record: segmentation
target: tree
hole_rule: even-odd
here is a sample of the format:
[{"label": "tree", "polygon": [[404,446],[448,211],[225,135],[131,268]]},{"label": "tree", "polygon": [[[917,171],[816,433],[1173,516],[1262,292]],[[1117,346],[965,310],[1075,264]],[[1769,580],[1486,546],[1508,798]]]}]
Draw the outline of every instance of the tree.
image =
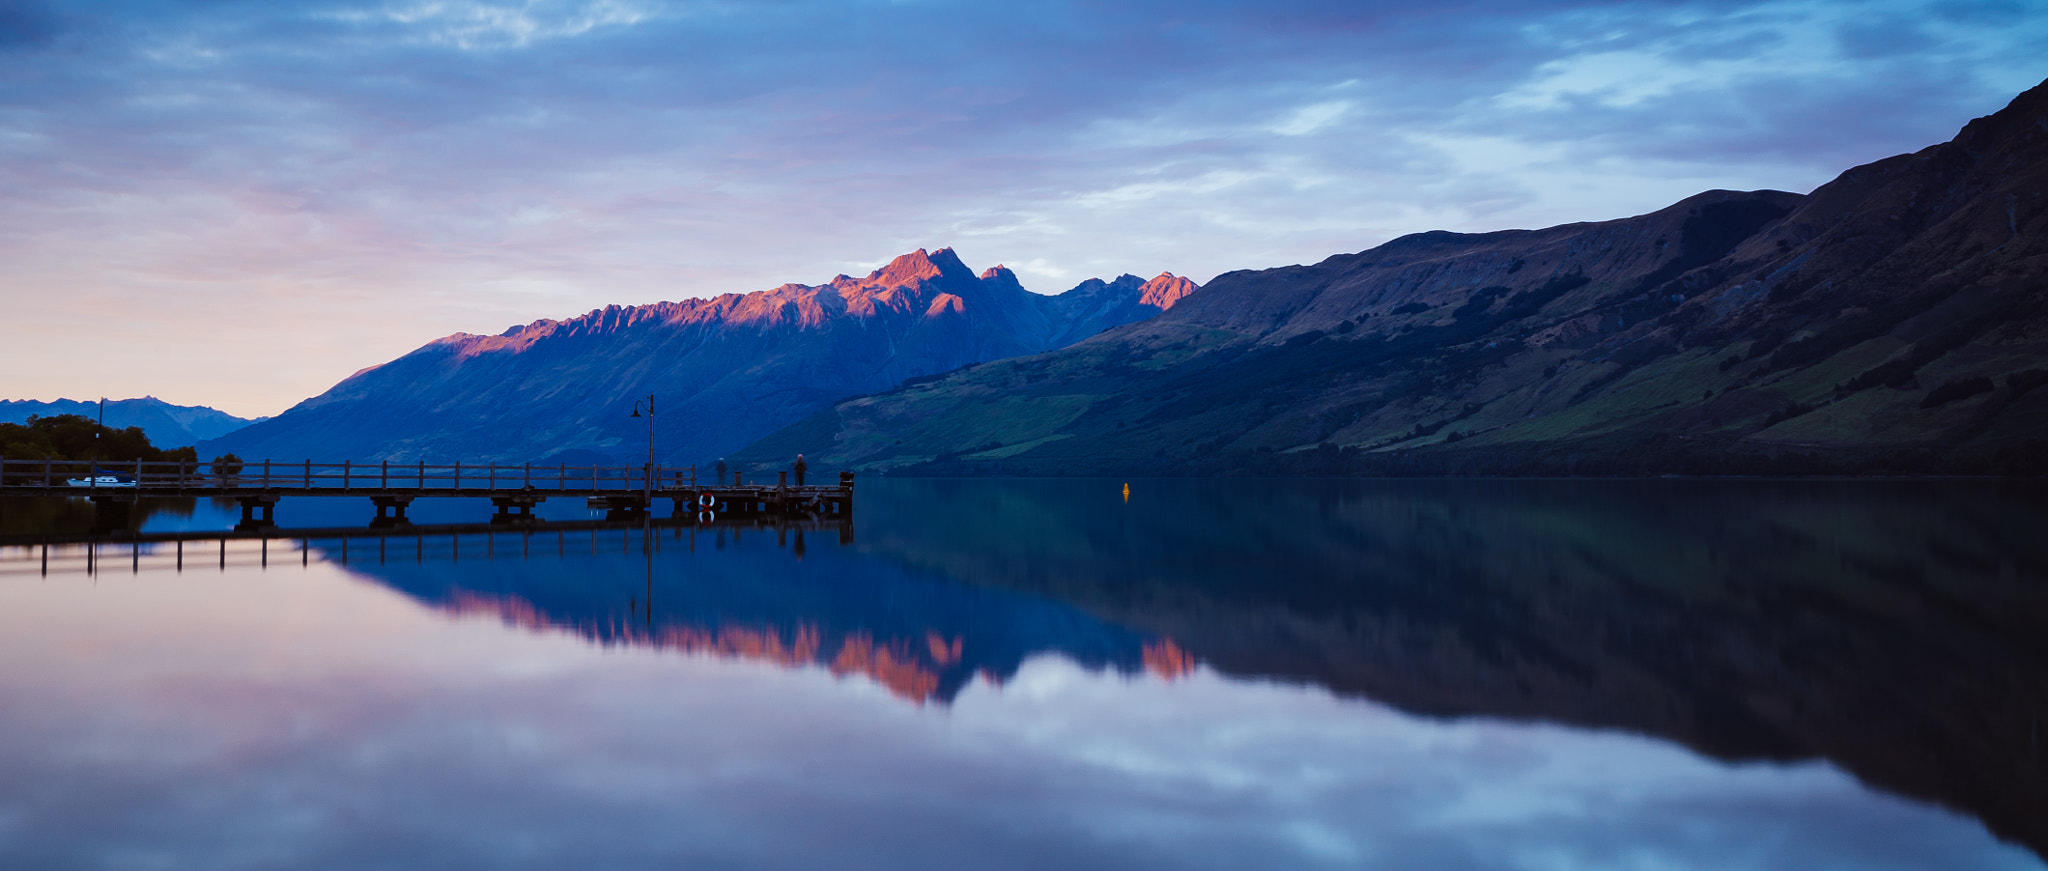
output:
[{"label": "tree", "polygon": [[196,451],[192,448],[160,449],[151,444],[146,434],[138,426],[118,430],[100,425],[85,416],[68,415],[32,416],[24,424],[0,424],[0,456],[20,459],[43,458],[78,461],[131,462],[138,460],[154,462],[196,460]]},{"label": "tree", "polygon": [[224,482],[239,474],[243,467],[243,460],[233,453],[227,453],[215,457],[210,464],[213,476]]}]

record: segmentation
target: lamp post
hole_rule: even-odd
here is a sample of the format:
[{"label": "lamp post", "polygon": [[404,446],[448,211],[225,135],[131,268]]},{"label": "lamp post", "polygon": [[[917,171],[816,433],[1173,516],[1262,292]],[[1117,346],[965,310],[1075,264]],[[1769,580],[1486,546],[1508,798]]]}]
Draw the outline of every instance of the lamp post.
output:
[{"label": "lamp post", "polygon": [[101,454],[101,432],[104,428],[104,408],[106,400],[104,396],[99,400],[98,409],[98,417],[94,433],[94,445],[88,475],[90,487],[94,488],[98,487],[99,469],[97,464]]},{"label": "lamp post", "polygon": [[631,417],[637,418],[642,417],[641,411],[644,403],[648,428],[648,446],[647,463],[643,470],[644,506],[650,513],[652,508],[651,497],[653,469],[654,417],[654,395],[650,394],[643,400],[636,400]]}]

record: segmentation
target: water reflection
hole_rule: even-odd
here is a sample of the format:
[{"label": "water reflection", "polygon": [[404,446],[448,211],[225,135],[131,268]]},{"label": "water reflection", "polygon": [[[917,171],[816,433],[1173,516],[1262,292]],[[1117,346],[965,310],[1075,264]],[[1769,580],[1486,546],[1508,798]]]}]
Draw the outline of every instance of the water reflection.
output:
[{"label": "water reflection", "polygon": [[[1056,653],[1089,667],[1178,676],[1200,661],[1227,675],[1313,684],[1435,717],[1504,717],[1642,732],[1728,760],[1828,759],[1878,787],[1968,810],[2004,837],[2048,849],[2048,769],[2040,739],[2048,702],[2048,506],[2039,487],[1970,483],[1598,482],[1141,482],[1133,502],[1117,482],[887,481],[864,495],[856,553],[816,549],[800,567],[772,551],[734,550],[718,560],[671,561],[621,552],[564,572],[548,564],[366,568],[361,571],[436,607],[594,639],[863,674],[907,700],[950,701],[976,675],[1001,684],[1033,653]],[[669,549],[723,548],[723,533],[669,541]]]},{"label": "water reflection", "polygon": [[559,556],[553,535],[539,532],[525,549],[535,558],[498,561],[474,557],[468,563],[357,560],[350,569],[430,606],[458,616],[488,616],[525,629],[572,634],[602,645],[625,645],[798,667],[820,666],[838,675],[862,675],[910,702],[949,702],[974,679],[1004,684],[1034,654],[1057,654],[1086,667],[1175,677],[1192,667],[1190,659],[1169,640],[1120,627],[1046,597],[959,583],[871,558],[841,546],[805,547],[805,530],[669,528],[644,537],[636,526],[602,532],[608,543]]},{"label": "water reflection", "polygon": [[191,528],[195,514],[220,512],[222,505],[234,506],[233,500],[184,497],[154,497],[136,501],[132,507],[117,513],[118,523],[109,525],[107,516],[96,510],[94,503],[86,497],[13,497],[0,497],[0,537],[60,535],[83,536],[116,532],[133,532],[143,529],[168,529]]},{"label": "water reflection", "polygon": [[[871,864],[892,867],[2040,867],[1966,823],[1842,783],[1836,767],[1881,790],[1957,809],[2038,853],[2048,841],[2040,721],[2048,702],[2048,501],[2037,488],[1981,484],[1766,483],[1035,481],[883,481],[864,483],[855,533],[611,526],[310,544],[283,560],[229,562],[216,578],[235,592],[154,583],[146,565],[111,599],[57,584],[0,583],[0,728],[59,761],[1,751],[0,859],[7,859],[25,783],[88,782],[81,761],[164,736],[260,733],[306,754],[245,751],[183,771],[273,797],[311,779],[355,785],[347,811],[389,826],[405,807],[449,830],[532,831],[534,856],[410,835],[448,860],[521,865],[606,855],[627,866]],[[432,865],[414,855],[353,847],[318,865]],[[292,578],[327,570],[403,609]],[[115,681],[141,658],[180,662],[171,679]],[[108,840],[96,822],[72,822],[80,839]]]},{"label": "water reflection", "polygon": [[200,570],[302,568],[318,563],[338,567],[406,594],[425,606],[459,617],[488,617],[525,630],[570,634],[594,643],[770,663],[787,668],[822,667],[839,676],[861,675],[908,701],[948,703],[974,679],[1000,686],[1031,656],[1054,653],[1084,667],[1173,679],[1193,670],[1193,659],[1170,640],[1131,632],[1044,597],[965,585],[846,551],[854,539],[851,524],[842,520],[743,520],[700,524],[691,519],[648,519],[644,522],[556,521],[513,527],[474,523],[256,531],[135,529],[104,536],[65,531],[53,539],[72,543],[16,546],[0,558],[0,577]]},{"label": "water reflection", "polygon": [[1141,482],[1127,506],[1112,482],[894,481],[863,517],[863,546],[894,562],[990,586],[1056,597],[1122,626],[1170,637],[1203,662],[1230,675],[1309,682],[1427,715],[1525,718],[1654,734],[1726,759],[1829,759],[1877,786],[1972,811],[2002,836],[2048,850],[2048,763],[2041,734],[2048,707],[2048,494],[2038,485],[1942,482],[1445,482]]}]

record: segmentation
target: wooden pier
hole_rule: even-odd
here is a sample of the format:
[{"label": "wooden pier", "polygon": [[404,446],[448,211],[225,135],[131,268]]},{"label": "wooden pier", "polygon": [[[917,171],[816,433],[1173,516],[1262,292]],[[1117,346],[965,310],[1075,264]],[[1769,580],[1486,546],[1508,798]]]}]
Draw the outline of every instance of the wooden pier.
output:
[{"label": "wooden pier", "polygon": [[[120,463],[0,458],[0,495],[86,497],[93,501],[102,526],[120,525],[136,500],[147,497],[203,497],[236,499],[243,510],[237,530],[259,530],[275,526],[274,507],[285,497],[369,498],[374,510],[371,527],[407,525],[406,508],[421,498],[489,498],[495,508],[493,524],[532,522],[534,507],[552,498],[581,498],[614,521],[648,515],[659,500],[671,500],[671,518],[708,523],[724,518],[851,518],[854,474],[842,471],[831,486],[790,482],[790,472],[778,472],[775,483],[747,483],[737,471],[730,481],[700,481],[694,466],[677,469],[652,466],[452,464],[335,463],[255,461],[217,468],[207,463],[129,461]],[[97,478],[112,475],[126,480],[101,484]]]}]

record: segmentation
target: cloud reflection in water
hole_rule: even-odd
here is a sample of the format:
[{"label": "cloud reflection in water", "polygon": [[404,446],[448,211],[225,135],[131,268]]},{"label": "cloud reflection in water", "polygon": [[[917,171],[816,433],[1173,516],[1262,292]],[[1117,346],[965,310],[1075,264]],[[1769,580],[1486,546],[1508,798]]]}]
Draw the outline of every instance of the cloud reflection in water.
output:
[{"label": "cloud reflection in water", "polygon": [[[1659,738],[1467,711],[1418,715],[1330,688],[1275,628],[1298,595],[1333,596],[1313,579],[1263,579],[1265,610],[1237,607],[1238,622],[1196,619],[1234,592],[1189,574],[1180,606],[1064,571],[1061,561],[1089,551],[1054,530],[1037,560],[1015,563],[961,528],[993,517],[968,500],[921,553],[958,574],[907,567],[903,542],[862,533],[855,548],[814,545],[800,562],[765,535],[692,552],[668,540],[651,573],[638,554],[374,564],[60,578],[0,585],[0,862],[13,866],[306,867],[819,867],[2040,868],[2034,855],[1991,839],[1974,819],[1870,789],[1825,761],[1720,761]],[[932,676],[931,690],[836,667],[846,649],[884,650]],[[1413,518],[1512,512],[1519,503],[1409,497]],[[1120,606],[1190,631],[1159,634],[1104,620]],[[980,493],[1022,510],[1046,503],[1026,486]],[[1374,676],[1382,665],[1354,650],[1336,674]],[[1411,598],[1406,612],[1418,628],[1446,618]],[[1354,593],[1337,614],[1373,612],[1383,601]],[[1011,565],[1021,576],[972,569],[976,559]],[[1177,680],[1156,680],[1147,660],[1169,667]],[[1344,515],[1373,500],[1328,502]],[[1066,599],[1026,591],[1033,577]],[[1194,664],[1215,654],[1233,673]]]}]

